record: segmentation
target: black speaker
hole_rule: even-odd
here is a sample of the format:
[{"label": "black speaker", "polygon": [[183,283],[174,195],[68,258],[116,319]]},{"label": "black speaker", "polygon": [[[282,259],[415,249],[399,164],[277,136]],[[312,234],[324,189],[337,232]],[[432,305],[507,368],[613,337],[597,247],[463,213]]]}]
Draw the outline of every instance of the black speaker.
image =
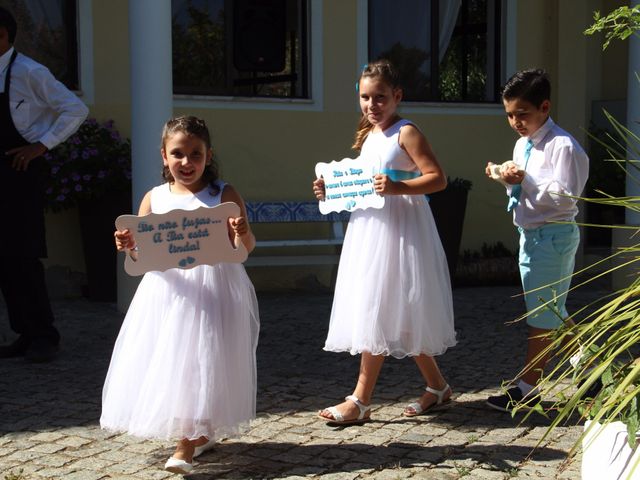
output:
[{"label": "black speaker", "polygon": [[235,68],[239,71],[281,72],[285,67],[286,51],[286,0],[235,0],[233,4],[233,58]]}]

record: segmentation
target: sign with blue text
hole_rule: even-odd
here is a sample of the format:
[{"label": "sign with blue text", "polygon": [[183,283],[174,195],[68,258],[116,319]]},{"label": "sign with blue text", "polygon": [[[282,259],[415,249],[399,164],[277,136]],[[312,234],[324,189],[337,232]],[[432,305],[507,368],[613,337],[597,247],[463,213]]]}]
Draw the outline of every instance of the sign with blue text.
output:
[{"label": "sign with blue text", "polygon": [[315,169],[316,176],[324,178],[325,188],[325,200],[319,202],[319,209],[322,214],[327,214],[331,212],[352,211],[357,209],[382,208],[385,202],[384,197],[375,193],[373,186],[373,177],[379,170],[378,162],[374,162],[361,156],[355,159],[346,158],[340,161],[333,161],[329,163],[317,163]]},{"label": "sign with blue text", "polygon": [[189,269],[201,265],[213,265],[219,263],[242,263],[247,259],[248,253],[245,247],[240,241],[235,247],[229,237],[228,218],[240,216],[240,207],[236,204],[229,201],[213,207],[201,207],[195,210],[184,210],[178,209],[162,214],[152,213],[144,216],[128,215],[120,215],[115,222],[116,228],[121,231],[128,229],[134,234],[137,249],[135,261],[129,254],[125,260],[125,271],[132,276],[141,275],[149,271],[163,271],[173,268]]}]

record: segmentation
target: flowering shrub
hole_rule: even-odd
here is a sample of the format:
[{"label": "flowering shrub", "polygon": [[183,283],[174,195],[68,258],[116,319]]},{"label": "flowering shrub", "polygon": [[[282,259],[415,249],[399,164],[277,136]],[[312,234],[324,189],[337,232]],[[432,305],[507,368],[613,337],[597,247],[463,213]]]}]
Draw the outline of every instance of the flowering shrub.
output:
[{"label": "flowering shrub", "polygon": [[81,202],[99,198],[109,192],[126,190],[130,188],[131,172],[131,155],[130,140],[121,137],[111,120],[101,123],[90,117],[80,127],[77,132],[64,142],[45,154],[46,165],[50,168],[45,191],[45,205],[53,211],[60,211],[77,205]]}]

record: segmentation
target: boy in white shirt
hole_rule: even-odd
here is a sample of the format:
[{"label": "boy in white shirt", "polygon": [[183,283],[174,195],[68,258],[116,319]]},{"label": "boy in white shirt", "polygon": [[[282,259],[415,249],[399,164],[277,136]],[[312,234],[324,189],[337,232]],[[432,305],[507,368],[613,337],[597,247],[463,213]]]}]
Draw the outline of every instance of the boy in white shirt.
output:
[{"label": "boy in white shirt", "polygon": [[40,259],[47,256],[44,220],[44,182],[48,171],[42,155],[63,141],[76,131],[88,114],[88,108],[42,65],[16,51],[13,46],[17,31],[17,24],[12,14],[0,6],[0,177],[4,185],[0,192],[0,207],[5,223],[13,233],[0,235],[0,289],[5,299],[11,328],[20,336],[12,344],[0,346],[0,358],[23,356],[29,361],[44,362],[53,359],[58,349],[59,333],[53,324],[54,320],[45,283],[44,268]]},{"label": "boy in white shirt", "polygon": [[574,220],[578,210],[576,196],[581,195],[588,177],[589,161],[585,152],[573,137],[554,123],[550,116],[551,85],[545,71],[537,69],[519,71],[510,78],[503,90],[502,97],[509,124],[521,136],[514,148],[513,161],[502,165],[496,172],[493,163],[487,164],[486,173],[491,178],[493,170],[507,186],[508,203],[507,211],[513,211],[513,220],[520,233],[519,265],[527,310],[528,337],[526,367],[517,384],[501,395],[488,397],[487,405],[495,409],[509,412],[520,403],[531,405],[540,401],[536,387],[549,356],[533,361],[551,342],[550,338],[540,336],[562,325],[568,314],[565,307],[566,297],[574,267],[575,255],[579,242],[579,230]]}]

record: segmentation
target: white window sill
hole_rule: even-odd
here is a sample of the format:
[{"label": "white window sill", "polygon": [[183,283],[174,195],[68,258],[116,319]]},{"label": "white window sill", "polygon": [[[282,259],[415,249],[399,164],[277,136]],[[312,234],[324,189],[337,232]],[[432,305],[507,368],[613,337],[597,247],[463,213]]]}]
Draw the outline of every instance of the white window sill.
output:
[{"label": "white window sill", "polygon": [[211,109],[265,110],[318,110],[322,107],[313,99],[290,98],[258,97],[214,96],[176,94],[174,97],[174,106],[179,107]]}]

